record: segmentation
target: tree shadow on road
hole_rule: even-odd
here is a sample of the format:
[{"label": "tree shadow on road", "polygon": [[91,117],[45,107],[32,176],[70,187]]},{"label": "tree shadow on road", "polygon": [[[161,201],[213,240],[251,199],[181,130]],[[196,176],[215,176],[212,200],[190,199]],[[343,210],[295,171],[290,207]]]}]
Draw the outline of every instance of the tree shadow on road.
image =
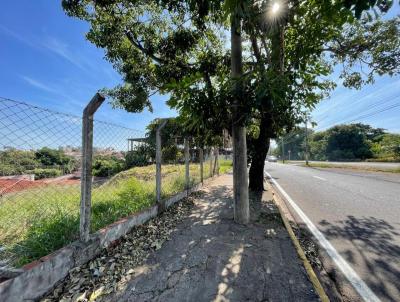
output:
[{"label": "tree shadow on road", "polygon": [[359,218],[349,215],[347,219],[331,223],[323,220],[319,223],[322,231],[330,240],[339,240],[344,239],[351,242],[354,247],[339,251],[351,266],[361,268],[359,271],[363,273],[362,278],[373,291],[379,296],[390,301],[396,301],[400,296],[400,247],[395,241],[395,237],[400,235],[393,226],[383,219],[378,219],[374,217],[365,217]]}]

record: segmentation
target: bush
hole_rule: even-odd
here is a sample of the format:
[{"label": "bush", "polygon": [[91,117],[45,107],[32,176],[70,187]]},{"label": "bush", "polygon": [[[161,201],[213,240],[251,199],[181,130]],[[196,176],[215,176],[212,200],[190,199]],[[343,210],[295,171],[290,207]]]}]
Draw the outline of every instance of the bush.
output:
[{"label": "bush", "polygon": [[122,161],[114,157],[104,157],[104,156],[95,159],[92,167],[92,171],[94,176],[103,177],[109,177],[116,174],[121,171],[123,170],[124,165]]},{"label": "bush", "polygon": [[232,169],[233,167],[233,162],[230,160],[220,160],[220,169],[219,171],[222,175],[223,174]]},{"label": "bush", "polygon": [[0,167],[0,176],[7,176],[16,175],[20,175],[22,171],[21,168],[16,167],[11,165],[5,164],[1,164]]},{"label": "bush", "polygon": [[59,150],[51,149],[47,147],[45,147],[40,149],[35,152],[35,159],[43,165],[49,166],[54,165],[68,165],[73,158],[66,155],[63,151]]},{"label": "bush", "polygon": [[151,159],[152,151],[150,147],[145,145],[141,145],[136,148],[136,150],[130,151],[126,154],[125,159],[125,165],[127,169],[134,167],[141,166],[145,166],[151,163]]},{"label": "bush", "polygon": [[163,160],[166,162],[170,163],[174,163],[176,162],[183,157],[183,154],[176,145],[171,145],[163,148],[162,151]]},{"label": "bush", "polygon": [[34,151],[27,151],[12,149],[8,149],[10,150],[0,151],[0,176],[20,175],[26,173],[25,170],[32,170],[39,167],[39,163],[35,160]]},{"label": "bush", "polygon": [[26,173],[29,174],[35,174],[35,179],[54,178],[62,175],[62,173],[60,170],[52,168],[46,169],[36,168],[38,169],[31,170],[27,170]]},{"label": "bush", "polygon": [[[65,155],[63,151],[55,150],[46,147],[36,151],[28,151],[12,149],[0,151],[0,162],[2,163],[0,166],[0,175],[7,176],[13,175],[30,174],[37,172],[41,175],[43,166],[47,171],[47,167],[51,167],[54,171],[57,168],[63,167],[58,171],[63,171],[66,173],[71,173],[79,168],[78,167],[79,162],[72,157]],[[55,172],[49,172],[50,177],[54,177]],[[42,178],[47,177],[45,172]]]}]

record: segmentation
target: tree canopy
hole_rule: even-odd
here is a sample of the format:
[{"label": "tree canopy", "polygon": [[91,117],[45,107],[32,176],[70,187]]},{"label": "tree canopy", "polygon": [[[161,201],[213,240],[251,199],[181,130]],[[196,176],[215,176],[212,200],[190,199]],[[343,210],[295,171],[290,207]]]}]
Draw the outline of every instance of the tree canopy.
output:
[{"label": "tree canopy", "polygon": [[[336,125],[324,131],[317,132],[309,131],[309,146],[310,158],[314,160],[327,160],[336,161],[361,160],[372,159],[384,161],[393,161],[400,160],[399,153],[400,139],[400,134],[388,133],[385,129],[379,128],[375,128],[369,125],[360,123],[345,125]],[[291,150],[291,159],[295,160],[298,159],[303,160],[305,151],[305,135],[304,128],[298,128],[286,135],[283,140],[286,160],[288,157],[288,151]],[[277,140],[278,145],[274,153],[282,157],[282,140]]]},{"label": "tree canopy", "polygon": [[[168,104],[179,111],[181,123],[190,131],[197,133],[199,137],[213,137],[224,129],[239,123],[250,127],[248,141],[249,157],[253,163],[250,170],[250,186],[254,189],[262,188],[264,159],[269,147],[269,140],[285,131],[290,131],[303,119],[304,111],[310,110],[337,85],[328,79],[334,68],[339,69],[344,86],[359,88],[364,84],[372,82],[375,76],[385,74],[393,75],[399,73],[400,59],[399,17],[384,21],[379,15],[388,11],[393,1],[376,0],[308,1],[277,1],[281,8],[273,13],[271,7],[275,1],[204,0],[200,1],[166,0],[145,1],[131,0],[63,0],[63,7],[68,14],[90,22],[88,40],[105,50],[106,57],[123,76],[124,84],[104,91],[113,99],[114,106],[123,108],[131,112],[138,112],[146,108],[153,109],[149,98],[156,93],[170,95]],[[233,62],[226,35],[230,24],[234,32],[243,42],[243,60],[240,65],[242,72],[238,77],[230,77],[230,66]],[[234,108],[239,115],[233,118]]]}]

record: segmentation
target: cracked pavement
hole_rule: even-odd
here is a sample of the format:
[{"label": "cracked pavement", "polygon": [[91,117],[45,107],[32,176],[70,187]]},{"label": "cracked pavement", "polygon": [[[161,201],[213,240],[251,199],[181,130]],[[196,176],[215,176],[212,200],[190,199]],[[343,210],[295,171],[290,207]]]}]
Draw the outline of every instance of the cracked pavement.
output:
[{"label": "cracked pavement", "polygon": [[224,175],[212,181],[194,200],[194,206],[191,210],[189,216],[176,226],[169,240],[163,243],[162,247],[156,250],[140,265],[131,270],[129,280],[109,295],[102,297],[102,301],[276,301],[319,301],[283,224],[276,208],[270,201],[271,196],[269,192],[264,192],[263,196],[251,196],[251,223],[246,226],[236,224],[233,220],[232,175]]}]

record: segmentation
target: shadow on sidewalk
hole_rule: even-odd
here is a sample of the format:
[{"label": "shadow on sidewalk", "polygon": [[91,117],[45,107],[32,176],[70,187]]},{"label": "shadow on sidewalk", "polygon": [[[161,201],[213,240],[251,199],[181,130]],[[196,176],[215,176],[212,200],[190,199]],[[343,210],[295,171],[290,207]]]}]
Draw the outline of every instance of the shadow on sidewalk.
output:
[{"label": "shadow on sidewalk", "polygon": [[273,205],[265,201],[261,202],[262,195],[252,196],[251,208],[252,216],[251,223],[246,226],[234,223],[233,214],[232,187],[220,184],[198,193],[191,215],[178,226],[169,240],[159,250],[154,252],[143,265],[135,268],[130,280],[126,284],[125,288],[105,300],[114,301],[269,301],[318,301],[302,265]]}]

